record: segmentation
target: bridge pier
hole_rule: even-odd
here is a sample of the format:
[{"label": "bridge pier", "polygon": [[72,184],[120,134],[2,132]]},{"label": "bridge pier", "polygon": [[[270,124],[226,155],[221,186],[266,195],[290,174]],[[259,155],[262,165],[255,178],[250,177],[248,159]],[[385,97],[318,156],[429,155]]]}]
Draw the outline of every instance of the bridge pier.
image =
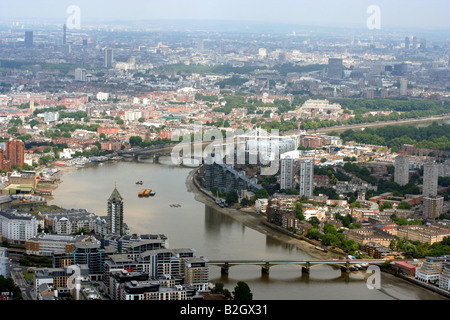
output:
[{"label": "bridge pier", "polygon": [[350,263],[347,261],[344,267],[343,265],[341,268],[341,273],[349,273],[350,271]]},{"label": "bridge pier", "polygon": [[262,266],[261,270],[262,274],[264,274],[269,275],[270,271],[270,265],[271,264],[267,263],[263,266]]},{"label": "bridge pier", "polygon": [[309,274],[310,272],[310,263],[308,262],[306,262],[305,266],[302,266],[302,273]]},{"label": "bridge pier", "polygon": [[229,267],[228,263],[224,263],[226,264],[222,266],[221,269],[221,274],[224,275],[228,275],[229,271]]}]

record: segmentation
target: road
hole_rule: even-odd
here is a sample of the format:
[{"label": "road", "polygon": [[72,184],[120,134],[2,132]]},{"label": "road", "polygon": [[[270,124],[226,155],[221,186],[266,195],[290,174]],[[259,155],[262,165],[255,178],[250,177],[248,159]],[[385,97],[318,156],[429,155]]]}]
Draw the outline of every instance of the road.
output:
[{"label": "road", "polygon": [[25,278],[23,272],[29,270],[29,268],[20,266],[18,260],[12,257],[10,265],[10,270],[11,276],[14,281],[15,285],[21,289],[23,300],[36,300],[36,297],[32,283],[30,284],[27,283]]}]

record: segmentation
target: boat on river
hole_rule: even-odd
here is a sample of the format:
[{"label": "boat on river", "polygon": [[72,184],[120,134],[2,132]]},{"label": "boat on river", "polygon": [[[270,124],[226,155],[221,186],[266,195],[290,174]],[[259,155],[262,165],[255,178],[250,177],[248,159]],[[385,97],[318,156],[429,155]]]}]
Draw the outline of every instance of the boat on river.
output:
[{"label": "boat on river", "polygon": [[[152,191],[152,189],[141,189],[141,190],[138,194],[139,197],[147,197],[151,195]],[[154,193],[153,194],[154,196]]]}]

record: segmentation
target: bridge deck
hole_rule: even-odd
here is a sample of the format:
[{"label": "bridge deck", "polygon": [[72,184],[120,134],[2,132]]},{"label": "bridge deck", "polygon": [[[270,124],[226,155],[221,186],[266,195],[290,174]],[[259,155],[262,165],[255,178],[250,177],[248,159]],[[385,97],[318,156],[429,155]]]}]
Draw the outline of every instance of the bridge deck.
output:
[{"label": "bridge deck", "polygon": [[347,264],[347,263],[352,265],[357,264],[380,264],[385,262],[388,260],[380,259],[369,259],[365,260],[351,259],[346,259],[342,260],[336,259],[330,260],[209,260],[206,264],[219,266],[224,265],[257,265],[268,264],[272,265],[281,264],[294,264],[303,265],[310,264],[308,265],[325,264]]}]

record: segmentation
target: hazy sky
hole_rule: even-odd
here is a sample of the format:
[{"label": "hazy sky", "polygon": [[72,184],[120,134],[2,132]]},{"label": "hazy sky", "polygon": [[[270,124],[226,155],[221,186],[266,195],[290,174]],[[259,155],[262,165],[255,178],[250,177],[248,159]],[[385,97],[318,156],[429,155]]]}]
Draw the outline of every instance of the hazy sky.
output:
[{"label": "hazy sky", "polygon": [[194,19],[224,20],[257,21],[275,23],[284,23],[308,26],[365,27],[369,15],[366,10],[372,4],[380,7],[381,27],[392,28],[450,28],[449,14],[450,10],[450,0],[313,0],[0,0],[0,17],[2,21],[8,20],[31,19],[38,21],[42,19],[50,19],[64,22],[69,15],[66,11],[70,5],[77,5],[80,9],[81,21],[87,23],[123,20]]}]

